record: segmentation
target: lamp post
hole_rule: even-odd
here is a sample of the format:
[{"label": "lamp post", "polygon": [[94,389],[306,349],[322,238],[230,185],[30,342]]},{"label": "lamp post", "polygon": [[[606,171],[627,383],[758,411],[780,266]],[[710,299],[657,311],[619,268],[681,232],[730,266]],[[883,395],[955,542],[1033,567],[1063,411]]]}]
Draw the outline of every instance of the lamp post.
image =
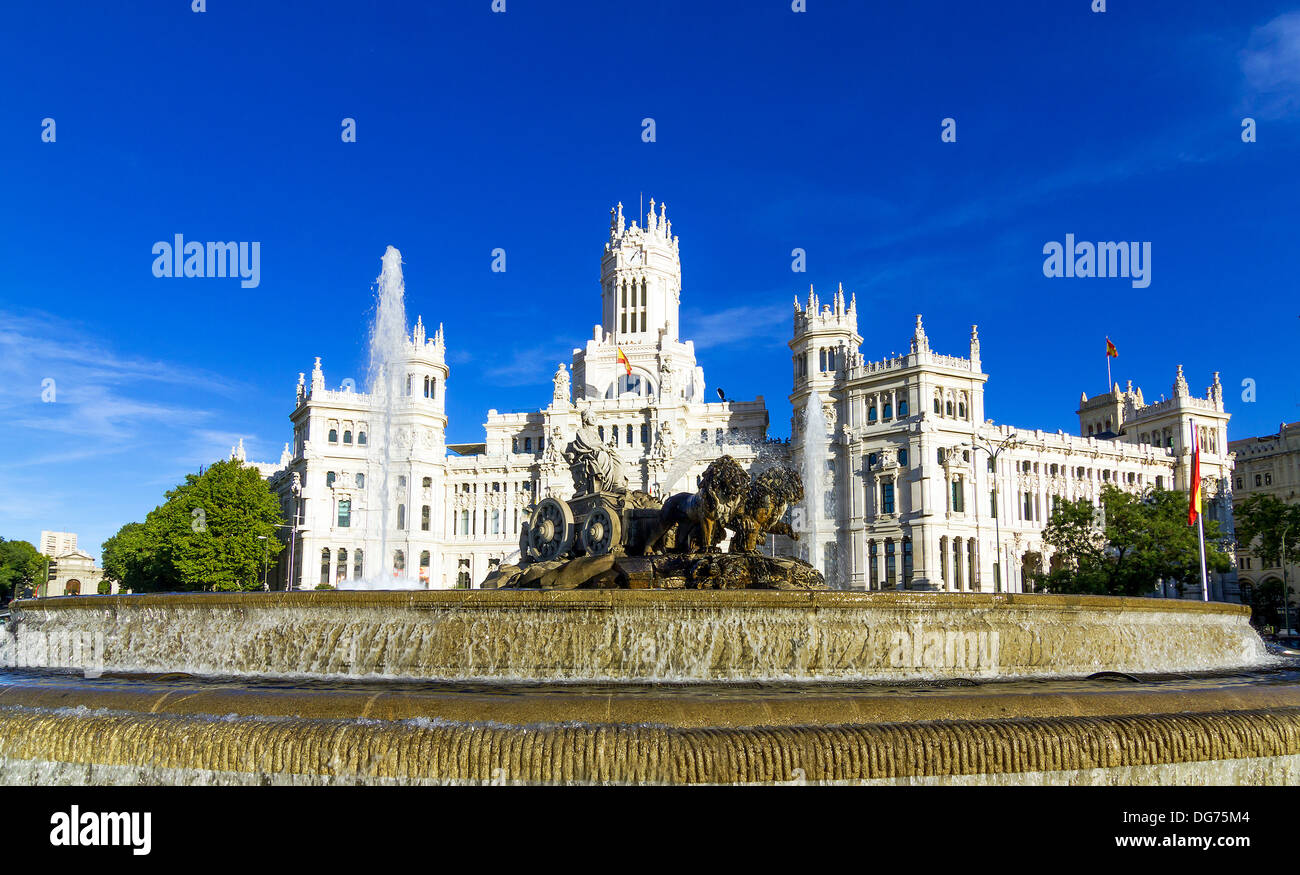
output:
[{"label": "lamp post", "polygon": [[262,586],[263,591],[268,591],[267,576],[267,560],[269,548],[269,544],[267,543],[268,537],[266,536],[257,536],[257,539],[263,541],[264,555],[263,565]]},{"label": "lamp post", "polygon": [[991,482],[994,508],[992,508],[995,527],[995,552],[994,571],[996,591],[1002,591],[1003,585],[1001,570],[1000,512],[1001,507],[996,460],[1003,451],[1015,447],[1019,441],[1015,435],[1011,435],[996,445],[991,442],[984,443],[977,440],[973,433],[970,442],[966,445],[976,449],[981,449],[988,453],[993,467]]},{"label": "lamp post", "polygon": [[1284,629],[1283,634],[1290,634],[1291,629],[1289,617],[1289,588],[1287,571],[1286,540],[1291,525],[1289,522],[1283,529],[1281,541],[1281,555],[1283,588],[1282,597],[1284,616]]}]

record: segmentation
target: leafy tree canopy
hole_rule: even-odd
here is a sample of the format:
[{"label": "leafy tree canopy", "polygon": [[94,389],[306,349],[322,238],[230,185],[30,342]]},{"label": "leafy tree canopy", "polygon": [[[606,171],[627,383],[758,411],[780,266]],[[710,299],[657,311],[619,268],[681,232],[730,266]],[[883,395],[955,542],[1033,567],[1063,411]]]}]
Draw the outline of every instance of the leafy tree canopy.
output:
[{"label": "leafy tree canopy", "polygon": [[1259,493],[1249,497],[1234,509],[1238,541],[1244,547],[1248,547],[1269,567],[1280,566],[1285,537],[1285,551],[1288,561],[1295,561],[1300,555],[1300,504],[1289,504],[1270,494]]},{"label": "leafy tree canopy", "polygon": [[210,589],[232,591],[260,588],[264,563],[274,563],[284,545],[276,538],[276,527],[283,523],[279,501],[255,470],[231,459],[216,463],[199,474],[187,474],[185,482],[166,493],[164,503],[149,513],[144,523],[128,523],[104,544],[104,571],[133,591],[181,590],[190,591]]},{"label": "leafy tree canopy", "polygon": [[[1187,496],[1181,492],[1152,488],[1138,496],[1109,484],[1103,487],[1099,509],[1086,498],[1056,505],[1044,533],[1044,541],[1056,549],[1053,571],[1036,579],[1037,588],[1051,592],[1120,595],[1138,595],[1152,592],[1162,580],[1174,582],[1181,592],[1186,585],[1195,585],[1200,579],[1199,547],[1196,527],[1187,525]],[[1204,520],[1207,570],[1225,572],[1232,566],[1218,522]]]},{"label": "leafy tree canopy", "polygon": [[36,587],[45,582],[49,560],[27,541],[0,539],[0,599],[6,602],[10,599],[34,594]]}]

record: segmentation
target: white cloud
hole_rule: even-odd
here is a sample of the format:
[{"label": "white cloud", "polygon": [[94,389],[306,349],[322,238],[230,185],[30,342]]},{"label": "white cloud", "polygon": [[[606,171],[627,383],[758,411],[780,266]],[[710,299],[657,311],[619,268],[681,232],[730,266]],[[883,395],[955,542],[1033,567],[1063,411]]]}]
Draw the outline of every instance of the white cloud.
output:
[{"label": "white cloud", "polygon": [[1300,12],[1290,12],[1279,16],[1253,31],[1246,47],[1241,54],[1241,68],[1256,107],[1255,111],[1266,117],[1276,117],[1289,114],[1300,102]]},{"label": "white cloud", "polygon": [[785,302],[758,306],[743,305],[709,313],[688,310],[682,317],[682,335],[693,339],[697,350],[731,345],[749,341],[788,337],[792,329],[793,309],[793,292],[764,295],[763,300],[779,299]]}]

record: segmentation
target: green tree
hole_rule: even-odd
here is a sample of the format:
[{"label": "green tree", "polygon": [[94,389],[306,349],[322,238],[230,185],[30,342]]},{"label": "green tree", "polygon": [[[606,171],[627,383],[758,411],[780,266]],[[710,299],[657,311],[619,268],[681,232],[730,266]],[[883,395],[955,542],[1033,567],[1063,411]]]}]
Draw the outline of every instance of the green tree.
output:
[{"label": "green tree", "polygon": [[[1152,592],[1161,580],[1174,582],[1179,590],[1200,578],[1199,547],[1196,528],[1186,524],[1187,498],[1180,492],[1152,488],[1138,496],[1109,484],[1102,488],[1100,509],[1085,498],[1056,505],[1044,533],[1044,541],[1056,549],[1055,568],[1037,579],[1037,587],[1050,592],[1119,595],[1137,595]],[[1205,521],[1207,569],[1222,572],[1230,569],[1230,559],[1217,522]]]},{"label": "green tree", "polygon": [[276,527],[283,523],[279,501],[257,472],[231,459],[214,464],[201,473],[187,475],[185,482],[166,493],[164,503],[149,513],[144,523],[129,523],[103,545],[105,573],[133,591],[250,590],[260,588],[264,563],[273,564],[284,546],[276,537]]},{"label": "green tree", "polygon": [[177,589],[177,583],[173,571],[159,562],[157,542],[145,524],[132,522],[125,525],[102,545],[102,562],[106,579],[117,580],[122,588],[135,592],[154,592]]},{"label": "green tree", "polygon": [[13,598],[34,595],[37,587],[45,583],[49,560],[27,541],[0,539],[0,599],[6,602]]},{"label": "green tree", "polygon": [[1289,504],[1270,494],[1259,493],[1251,496],[1234,509],[1239,544],[1255,553],[1267,567],[1280,567],[1285,537],[1285,553],[1288,561],[1294,562],[1300,555],[1300,504]]}]

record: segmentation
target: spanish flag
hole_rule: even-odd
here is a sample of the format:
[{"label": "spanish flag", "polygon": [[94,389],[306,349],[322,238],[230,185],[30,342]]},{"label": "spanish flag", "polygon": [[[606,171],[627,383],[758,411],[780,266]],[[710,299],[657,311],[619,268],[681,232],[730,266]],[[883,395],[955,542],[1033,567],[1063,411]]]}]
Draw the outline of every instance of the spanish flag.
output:
[{"label": "spanish flag", "polygon": [[1195,525],[1202,511],[1202,498],[1200,468],[1200,452],[1196,429],[1193,422],[1192,427],[1192,448],[1193,448],[1188,519],[1188,526]]},{"label": "spanish flag", "polygon": [[616,347],[617,351],[617,361],[625,367],[627,377],[632,376],[632,369],[628,360],[621,347]]},{"label": "spanish flag", "polygon": [[1118,357],[1117,349],[1107,336],[1106,341],[1106,355],[1109,357]]}]

